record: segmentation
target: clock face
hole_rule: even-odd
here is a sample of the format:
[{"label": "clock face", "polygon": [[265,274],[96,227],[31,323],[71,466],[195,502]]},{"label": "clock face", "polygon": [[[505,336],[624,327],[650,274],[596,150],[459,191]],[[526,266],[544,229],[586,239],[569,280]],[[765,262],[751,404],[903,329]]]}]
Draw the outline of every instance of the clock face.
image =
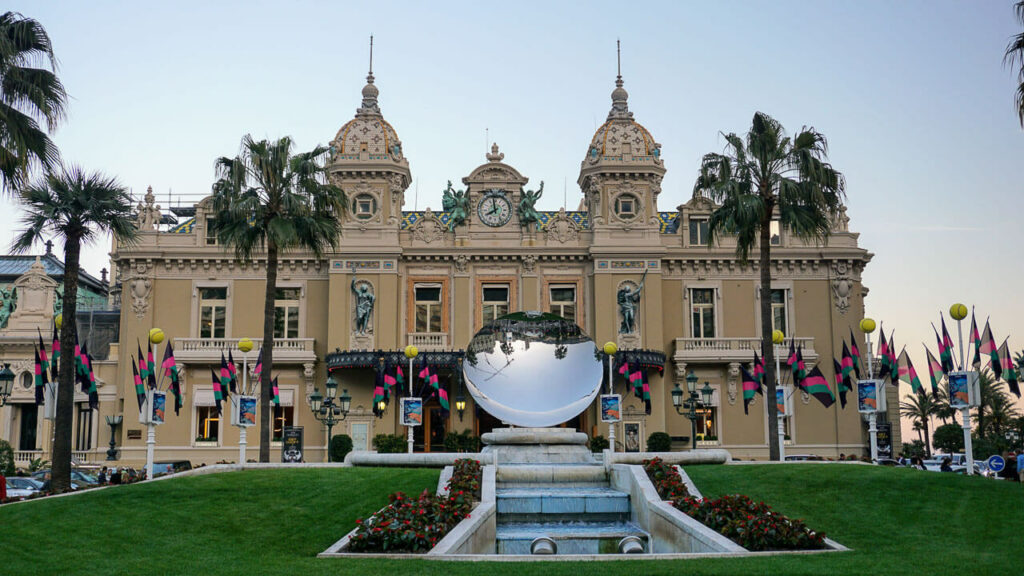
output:
[{"label": "clock face", "polygon": [[478,204],[478,214],[481,221],[487,226],[496,227],[502,226],[508,223],[512,214],[511,202],[503,195],[487,195]]}]

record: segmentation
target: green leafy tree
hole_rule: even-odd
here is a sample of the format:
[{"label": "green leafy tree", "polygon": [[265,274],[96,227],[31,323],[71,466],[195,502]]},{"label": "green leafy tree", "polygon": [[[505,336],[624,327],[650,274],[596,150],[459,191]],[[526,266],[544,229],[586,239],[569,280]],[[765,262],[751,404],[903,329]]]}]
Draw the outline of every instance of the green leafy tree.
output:
[{"label": "green leafy tree", "polygon": [[923,441],[927,454],[931,453],[929,426],[930,419],[936,409],[936,403],[932,395],[926,392],[921,388],[918,393],[908,395],[905,401],[900,402],[899,406],[901,417],[911,418],[915,429],[922,433]]},{"label": "green leafy tree", "polygon": [[131,213],[131,201],[126,188],[115,179],[96,172],[88,174],[80,167],[63,168],[57,173],[49,173],[21,189],[23,229],[16,237],[11,249],[18,253],[24,253],[47,235],[56,237],[63,242],[65,271],[63,282],[63,311],[60,332],[61,359],[59,363],[57,400],[52,459],[52,485],[54,493],[70,490],[70,473],[74,391],[74,349],[77,331],[76,314],[79,275],[81,246],[96,240],[101,233],[113,233],[121,244],[130,244],[137,235]]},{"label": "green leafy tree", "polygon": [[964,438],[963,429],[959,424],[952,423],[942,425],[936,428],[933,438],[933,444],[936,449],[947,454],[963,452],[964,448]]},{"label": "green leafy tree", "polygon": [[328,148],[319,146],[308,152],[293,154],[293,141],[288,136],[275,141],[255,141],[249,134],[242,138],[240,154],[234,158],[222,157],[216,161],[216,180],[212,188],[213,230],[222,245],[233,247],[238,258],[248,261],[259,255],[266,258],[266,281],[262,354],[263,369],[260,380],[260,462],[268,462],[270,454],[270,406],[275,317],[275,296],[280,252],[287,250],[309,250],[319,258],[326,249],[337,247],[341,229],[339,220],[345,209],[344,193],[327,181],[323,162],[329,152]]},{"label": "green leafy tree", "polygon": [[39,22],[15,12],[0,14],[0,186],[5,191],[21,188],[28,181],[31,170],[38,167],[53,169],[59,162],[59,151],[40,124],[44,124],[52,132],[64,118],[67,97],[64,87],[56,75],[56,61],[49,36]]},{"label": "green leafy tree", "polygon": [[[724,236],[736,237],[738,258],[745,261],[753,248],[759,250],[761,332],[767,398],[775,398],[776,378],[772,337],[773,325],[771,313],[771,226],[773,219],[797,238],[812,242],[826,240],[843,202],[845,185],[844,177],[827,162],[827,140],[820,132],[806,127],[793,137],[789,137],[779,122],[764,113],[756,112],[745,140],[734,133],[723,134],[727,145],[722,153],[709,153],[703,157],[699,174],[694,187],[694,196],[703,195],[718,204],[709,221],[709,231],[717,240]],[[778,435],[769,434],[770,459],[779,460]],[[768,418],[771,423],[778,419],[775,402],[768,402]]]},{"label": "green leafy tree", "polygon": [[[1017,72],[1019,84],[1015,94],[1015,103],[1020,123],[1024,128],[1024,32],[1012,37],[1006,49],[1004,56],[1004,64],[1008,64],[1012,67],[1018,68]],[[1014,6],[1015,15],[1022,25],[1024,25],[1024,0],[1017,2]]]}]

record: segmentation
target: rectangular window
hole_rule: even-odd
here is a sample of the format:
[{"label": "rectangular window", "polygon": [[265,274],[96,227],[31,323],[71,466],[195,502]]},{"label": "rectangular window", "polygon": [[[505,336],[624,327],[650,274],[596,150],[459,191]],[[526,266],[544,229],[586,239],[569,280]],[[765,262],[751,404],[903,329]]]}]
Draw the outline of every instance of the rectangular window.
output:
[{"label": "rectangular window", "polygon": [[78,412],[75,447],[75,451],[89,451],[92,447],[91,443],[92,437],[92,420],[93,412],[89,407],[87,403],[78,404]]},{"label": "rectangular window", "polygon": [[715,338],[715,311],[714,306],[715,290],[711,288],[691,289],[692,333],[692,338]]},{"label": "rectangular window", "polygon": [[433,333],[442,331],[442,306],[441,297],[442,289],[440,284],[418,284],[414,286],[415,310],[415,333]]},{"label": "rectangular window", "polygon": [[482,285],[482,320],[485,324],[509,313],[509,286],[505,284]]},{"label": "rectangular window", "polygon": [[696,410],[697,414],[696,427],[697,439],[708,441],[717,439],[716,417],[717,417],[717,407],[709,407]]},{"label": "rectangular window", "polygon": [[709,224],[707,219],[696,219],[690,218],[690,245],[694,246],[709,245]]},{"label": "rectangular window", "polygon": [[299,338],[299,312],[300,288],[280,288],[276,289],[274,338]]},{"label": "rectangular window", "polygon": [[216,234],[214,228],[214,217],[206,217],[206,237],[205,239],[206,245],[217,245],[217,239]]},{"label": "rectangular window", "polygon": [[283,428],[294,426],[294,406],[288,406],[283,405],[279,406],[272,406],[273,410],[273,420],[272,441],[279,442],[282,440],[283,432]]},{"label": "rectangular window", "polygon": [[783,289],[771,289],[771,308],[773,323],[773,330],[779,330],[785,335],[789,336],[788,325],[787,302],[787,290]]},{"label": "rectangular window", "polygon": [[571,322],[576,322],[576,285],[553,285],[549,287],[550,293],[550,312],[560,316]]},{"label": "rectangular window", "polygon": [[196,441],[217,441],[219,438],[219,428],[220,416],[218,415],[214,406],[200,406],[196,408],[197,414],[196,423],[197,421]]},{"label": "rectangular window", "polygon": [[781,245],[781,227],[779,219],[772,219],[770,225],[770,245]]},{"label": "rectangular window", "polygon": [[227,287],[217,288],[200,288],[200,338],[225,338],[226,325]]}]

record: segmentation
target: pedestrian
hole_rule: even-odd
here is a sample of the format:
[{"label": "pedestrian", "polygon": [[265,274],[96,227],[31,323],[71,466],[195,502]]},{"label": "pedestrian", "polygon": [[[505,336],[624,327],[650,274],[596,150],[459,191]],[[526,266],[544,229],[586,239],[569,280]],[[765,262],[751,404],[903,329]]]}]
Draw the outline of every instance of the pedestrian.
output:
[{"label": "pedestrian", "polygon": [[112,470],[110,474],[110,484],[117,485],[121,484],[122,476],[121,478],[121,473],[119,469],[115,467]]},{"label": "pedestrian", "polygon": [[108,470],[106,466],[103,466],[97,478],[99,485],[103,485],[107,483],[107,476]]},{"label": "pedestrian", "polygon": [[942,461],[940,468],[940,472],[952,472],[951,463],[951,458],[947,456]]}]

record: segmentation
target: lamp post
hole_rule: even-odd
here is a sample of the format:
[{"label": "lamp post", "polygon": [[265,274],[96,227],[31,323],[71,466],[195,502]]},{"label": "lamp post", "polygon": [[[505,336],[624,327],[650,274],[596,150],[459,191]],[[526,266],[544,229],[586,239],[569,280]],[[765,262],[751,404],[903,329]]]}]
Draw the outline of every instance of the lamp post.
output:
[{"label": "lamp post", "polygon": [[350,410],[351,398],[346,389],[343,389],[341,397],[337,396],[338,384],[330,374],[325,384],[326,397],[320,394],[319,390],[315,388],[313,393],[310,397],[310,406],[315,418],[326,425],[328,429],[328,462],[330,459],[329,446],[333,427],[338,423],[345,420]]},{"label": "lamp post", "polygon": [[677,413],[691,420],[691,441],[692,449],[696,450],[696,420],[698,416],[697,409],[710,407],[712,396],[714,391],[706,380],[698,394],[696,385],[698,378],[692,370],[686,375],[686,380],[689,397],[683,401],[683,392],[676,383],[671,393],[673,405]]},{"label": "lamp post", "polygon": [[[608,341],[603,345],[603,350],[608,360],[608,394],[614,394],[613,387],[613,359],[618,350],[616,342]],[[615,453],[615,422],[609,422],[609,436],[610,452]]]},{"label": "lamp post", "polygon": [[[241,338],[238,343],[237,346],[243,357],[243,372],[242,395],[247,395],[249,391],[248,385],[247,354],[253,349],[254,345],[252,340],[248,338]],[[240,430],[239,449],[239,466],[244,467],[246,463],[247,435],[247,430],[248,426],[243,424],[240,412],[239,414],[238,425]],[[241,409],[239,398],[235,398],[234,402],[239,403],[238,409]],[[271,423],[271,428],[273,427],[273,423]]]},{"label": "lamp post", "polygon": [[[414,382],[413,366],[414,358],[418,357],[418,350],[416,346],[408,345],[404,351],[405,356],[409,359],[408,392],[409,398],[413,397],[413,380]],[[414,432],[412,426],[407,426],[407,451],[409,454],[413,454],[414,440]]]},{"label": "lamp post", "polygon": [[[140,413],[140,423],[144,423],[147,427],[147,437],[146,444],[147,448],[146,473],[146,480],[152,480],[154,472],[153,469],[154,465],[155,447],[156,440],[155,435],[156,426],[161,422],[154,422],[154,401],[156,397],[157,390],[153,388],[147,388],[145,392],[146,400],[144,406],[145,414]],[[150,329],[148,339],[150,343],[157,345],[155,353],[158,357],[159,345],[164,339],[164,332],[160,329],[155,327]]]},{"label": "lamp post", "polygon": [[[962,332],[962,320],[965,319],[968,311],[965,305],[961,303],[956,303],[951,306],[949,311],[952,318],[957,321],[958,336],[958,340],[960,352],[960,366],[967,374],[968,387],[972,389],[974,381],[970,372],[966,370]],[[974,466],[973,449],[971,433],[970,410],[971,401],[968,405],[961,408],[961,420],[964,436],[966,463],[967,466],[965,474],[972,475]],[[973,397],[973,394],[969,394],[969,398]]]},{"label": "lamp post", "polygon": [[4,363],[3,368],[0,372],[0,407],[4,406],[12,391],[13,383],[15,377],[14,373],[10,370],[10,363]]},{"label": "lamp post", "polygon": [[[876,324],[874,320],[870,318],[863,318],[858,326],[865,335],[865,339],[867,350],[867,365],[869,380],[873,380],[873,354],[870,334],[876,329]],[[869,412],[869,432],[871,456],[872,462],[877,462],[878,456],[877,433],[877,411],[875,410]],[[884,391],[879,388],[877,394],[884,394]]]},{"label": "lamp post", "polygon": [[[784,342],[785,336],[781,330],[773,330],[772,335],[773,348],[776,367],[775,374],[776,394],[778,393],[781,370],[781,359],[780,357],[784,350],[782,346]],[[780,413],[776,410],[776,420],[779,451],[779,461],[785,462],[785,413]],[[777,402],[777,398],[773,398],[767,401]],[[785,406],[785,401],[782,406]]]},{"label": "lamp post", "polygon": [[105,416],[106,423],[111,427],[111,432],[109,446],[110,446],[106,453],[107,455],[106,461],[113,461],[117,460],[117,454],[115,438],[115,429],[123,422],[123,415],[117,414],[119,415],[109,415]]},{"label": "lamp post", "polygon": [[457,361],[458,368],[459,390],[455,398],[455,404],[458,417],[460,422],[463,422],[463,417],[466,407],[466,398],[464,392],[464,388],[462,371],[463,367],[463,359],[459,358]]}]

